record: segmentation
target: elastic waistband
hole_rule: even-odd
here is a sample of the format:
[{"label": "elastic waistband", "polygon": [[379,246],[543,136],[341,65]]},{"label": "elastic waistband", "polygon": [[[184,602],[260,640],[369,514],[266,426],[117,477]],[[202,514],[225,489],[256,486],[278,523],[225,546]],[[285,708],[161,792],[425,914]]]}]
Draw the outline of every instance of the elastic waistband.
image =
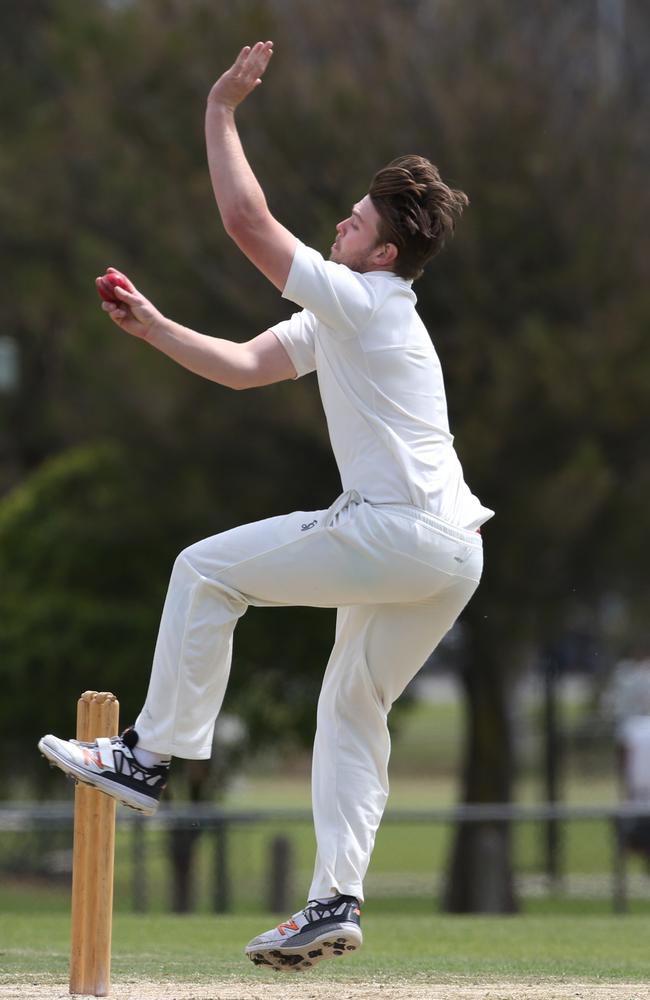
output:
[{"label": "elastic waistband", "polygon": [[379,503],[370,505],[404,517],[411,520],[426,524],[450,538],[472,545],[481,547],[482,543],[480,531],[472,529],[466,529],[450,524],[437,516],[407,503]]},{"label": "elastic waistband", "polygon": [[324,526],[331,526],[337,516],[351,504],[360,505],[366,503],[374,509],[380,508],[386,511],[427,525],[450,538],[478,547],[482,546],[480,531],[466,529],[453,525],[430,513],[408,503],[372,503],[368,501],[355,489],[350,489],[340,495],[325,513]]}]

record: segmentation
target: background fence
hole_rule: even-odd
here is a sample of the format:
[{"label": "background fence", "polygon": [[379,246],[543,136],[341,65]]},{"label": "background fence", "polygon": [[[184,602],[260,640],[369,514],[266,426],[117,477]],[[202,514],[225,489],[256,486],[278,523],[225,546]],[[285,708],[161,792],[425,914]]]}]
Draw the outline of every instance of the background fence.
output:
[{"label": "background fence", "polygon": [[[427,810],[387,811],[367,878],[367,896],[374,909],[407,908],[420,913],[437,909],[443,889],[452,833],[457,822],[480,824],[486,837],[485,863],[489,865],[489,842],[496,826],[511,824],[516,888],[523,910],[650,911],[650,869],[644,856],[628,850],[629,833],[640,818],[650,821],[650,810],[624,804],[616,807],[541,806],[496,805]],[[314,851],[311,815],[307,810],[223,811],[212,806],[166,809],[150,820],[120,810],[118,822],[115,901],[117,909],[160,912],[170,909],[209,912],[287,911],[299,905],[309,884]],[[64,802],[45,805],[26,803],[0,806],[0,865],[3,886],[0,909],[65,909],[68,904],[72,839],[72,804]],[[549,842],[557,848],[550,856]],[[192,875],[182,877],[189,866]]]}]

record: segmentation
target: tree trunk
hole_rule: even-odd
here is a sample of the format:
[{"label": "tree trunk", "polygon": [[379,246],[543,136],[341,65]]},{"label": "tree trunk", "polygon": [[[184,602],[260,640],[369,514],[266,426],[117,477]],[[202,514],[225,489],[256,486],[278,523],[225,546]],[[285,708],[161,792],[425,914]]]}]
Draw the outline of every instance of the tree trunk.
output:
[{"label": "tree trunk", "polygon": [[[513,770],[512,725],[510,715],[508,658],[498,648],[496,638],[481,616],[467,623],[467,646],[462,674],[466,709],[466,734],[463,770],[462,799],[465,803],[507,803],[511,801]],[[517,910],[513,884],[511,826],[508,822],[461,822],[456,828],[444,905],[445,911],[457,913],[511,913]]]}]

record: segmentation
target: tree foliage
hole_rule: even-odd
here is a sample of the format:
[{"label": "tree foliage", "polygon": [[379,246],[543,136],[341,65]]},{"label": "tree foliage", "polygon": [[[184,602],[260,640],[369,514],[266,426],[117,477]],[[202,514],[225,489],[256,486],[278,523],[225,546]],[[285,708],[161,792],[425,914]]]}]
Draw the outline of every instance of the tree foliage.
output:
[{"label": "tree foliage", "polygon": [[[232,526],[233,518],[216,510],[195,467],[177,460],[173,477],[146,454],[106,443],[71,449],[45,463],[5,500],[0,509],[0,575],[7,583],[0,592],[0,680],[4,693],[0,710],[0,723],[5,741],[34,745],[44,729],[72,733],[77,696],[86,688],[119,691],[123,721],[133,719],[143,700],[168,572],[176,554],[188,541]],[[332,623],[329,617],[304,608],[289,621],[286,611],[239,627],[237,664],[229,695],[229,707],[240,711],[249,723],[248,750],[257,750],[284,733],[286,741],[307,741],[313,728],[316,696]],[[305,647],[305,633],[311,635],[308,653]],[[301,666],[292,673],[286,664]]]}]

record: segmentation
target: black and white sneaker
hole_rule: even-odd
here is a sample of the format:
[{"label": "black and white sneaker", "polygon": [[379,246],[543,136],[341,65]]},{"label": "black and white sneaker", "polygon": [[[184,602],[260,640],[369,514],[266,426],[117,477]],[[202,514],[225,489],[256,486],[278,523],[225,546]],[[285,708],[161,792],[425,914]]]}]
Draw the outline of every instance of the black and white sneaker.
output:
[{"label": "black and white sneaker", "polygon": [[255,965],[283,972],[297,972],[309,969],[324,959],[345,956],[359,949],[363,941],[360,923],[360,907],[357,899],[351,896],[339,895],[326,902],[310,901],[304,909],[295,914],[287,921],[253,939],[245,948],[245,953]]},{"label": "black and white sneaker", "polygon": [[135,729],[129,728],[120,736],[111,738],[103,737],[88,743],[75,740],[63,740],[51,735],[44,736],[38,743],[38,748],[46,759],[77,781],[88,784],[104,792],[129,807],[147,815],[152,815],[156,812],[169,772],[169,765],[163,764],[150,768],[142,766],[135,757],[133,751],[138,739]]}]

